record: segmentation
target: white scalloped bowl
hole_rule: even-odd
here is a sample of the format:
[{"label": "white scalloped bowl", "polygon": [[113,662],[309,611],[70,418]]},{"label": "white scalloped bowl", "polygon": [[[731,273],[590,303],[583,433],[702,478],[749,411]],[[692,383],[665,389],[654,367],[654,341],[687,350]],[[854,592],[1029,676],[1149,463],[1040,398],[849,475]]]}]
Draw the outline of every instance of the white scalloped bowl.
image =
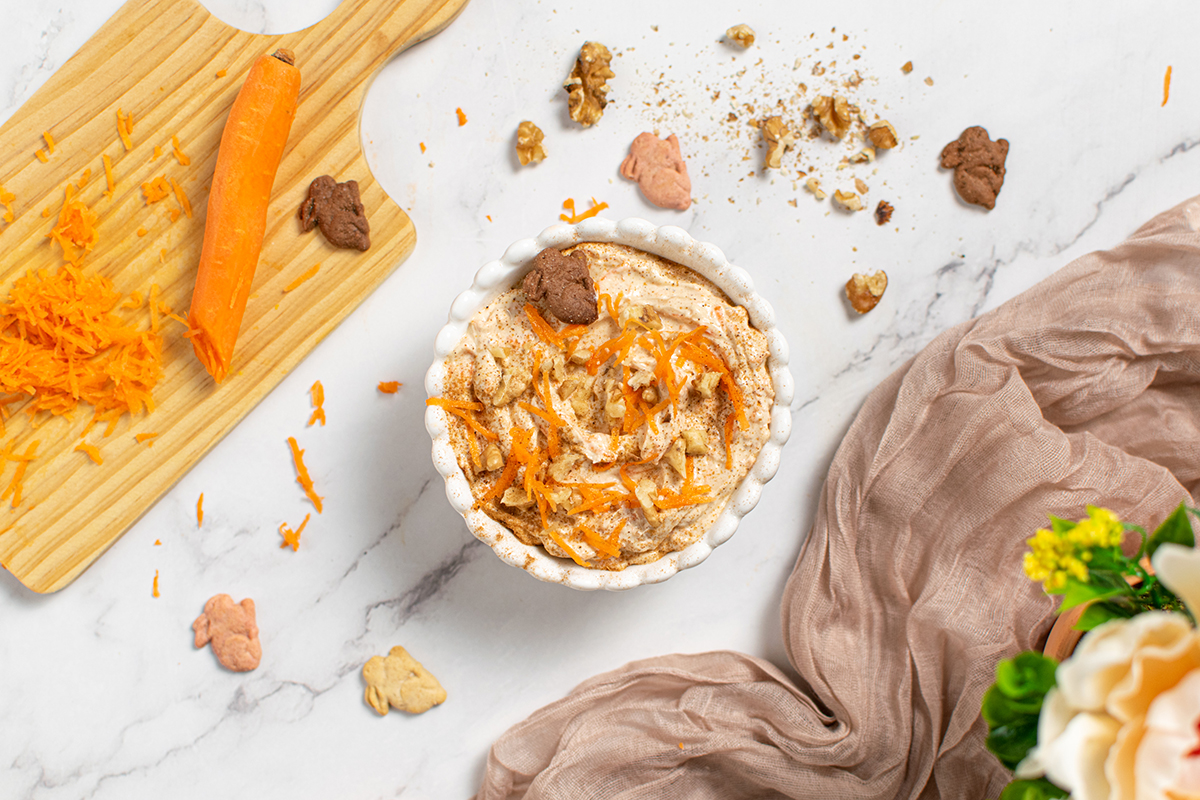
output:
[{"label": "white scalloped bowl", "polygon": [[537,238],[520,240],[509,247],[500,260],[487,263],[477,272],[471,287],[456,298],[451,307],[448,321],[435,340],[435,359],[426,376],[425,386],[429,397],[443,396],[447,358],[464,336],[473,315],[524,277],[537,253],[548,246],[561,250],[583,242],[619,243],[669,259],[699,273],[723,290],[733,302],[747,308],[753,326],[766,335],[769,347],[768,367],[775,393],[769,436],[751,469],[702,538],[681,551],[670,553],[651,563],[630,566],[620,571],[594,570],[551,555],[539,546],[524,545],[513,533],[475,506],[473,496],[450,441],[447,414],[441,407],[427,406],[425,424],[432,438],[433,465],[444,478],[447,497],[476,537],[489,545],[502,560],[526,571],[535,578],[581,590],[625,590],[644,584],[658,583],[705,560],[715,548],[731,537],[743,517],[757,504],[763,485],[776,474],[791,427],[790,406],[795,388],[788,368],[789,348],[776,326],[773,308],[755,292],[749,274],[729,262],[717,246],[697,241],[680,227],[658,226],[634,217],[617,222],[595,217],[576,224],[559,224],[546,229]]}]

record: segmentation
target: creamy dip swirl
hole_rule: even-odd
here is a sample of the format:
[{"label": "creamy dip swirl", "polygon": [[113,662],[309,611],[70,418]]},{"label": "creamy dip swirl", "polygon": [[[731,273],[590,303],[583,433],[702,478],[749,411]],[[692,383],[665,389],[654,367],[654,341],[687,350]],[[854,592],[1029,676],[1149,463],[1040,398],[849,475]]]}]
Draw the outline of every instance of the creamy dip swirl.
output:
[{"label": "creamy dip swirl", "polygon": [[528,304],[518,284],[477,312],[448,361],[446,400],[459,403],[458,424],[451,425],[451,440],[478,506],[524,541],[592,568],[614,570],[654,560],[696,542],[714,521],[754,463],[768,437],[774,390],[767,368],[767,337],[750,325],[748,313],[700,275],[668,260],[623,245],[586,243],[574,248],[585,253],[599,299],[599,319],[587,326],[566,326]]}]

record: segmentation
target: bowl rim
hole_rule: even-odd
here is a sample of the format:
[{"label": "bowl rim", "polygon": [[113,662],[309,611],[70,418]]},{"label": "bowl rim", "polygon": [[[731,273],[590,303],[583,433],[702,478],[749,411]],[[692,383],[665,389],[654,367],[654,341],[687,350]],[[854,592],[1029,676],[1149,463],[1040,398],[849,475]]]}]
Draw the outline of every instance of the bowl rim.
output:
[{"label": "bowl rim", "polygon": [[775,392],[768,437],[751,468],[702,537],[685,549],[667,554],[648,564],[632,565],[620,571],[595,570],[551,555],[541,546],[523,544],[511,531],[474,506],[474,499],[449,438],[449,415],[439,406],[427,405],[424,422],[432,440],[432,457],[435,468],[444,477],[447,499],[464,519],[473,535],[490,546],[500,559],[542,581],[561,584],[579,590],[623,591],[642,585],[659,583],[704,561],[721,544],[728,540],[758,501],[763,487],[777,472],[783,447],[790,435],[794,383],[788,367],[788,345],[776,325],[773,307],[755,291],[750,274],[731,263],[717,246],[694,239],[688,232],[676,226],[658,226],[637,217],[614,221],[599,216],[574,224],[553,224],[535,237],[514,242],[499,259],[487,262],[476,273],[472,285],[453,300],[447,322],[435,339],[435,359],[426,374],[425,387],[428,398],[441,396],[446,372],[446,360],[463,336],[474,314],[517,283],[528,271],[536,254],[546,247],[563,249],[585,242],[622,244],[666,258],[694,270],[718,286],[733,302],[746,308],[754,327],[767,337],[769,354],[767,364]]}]

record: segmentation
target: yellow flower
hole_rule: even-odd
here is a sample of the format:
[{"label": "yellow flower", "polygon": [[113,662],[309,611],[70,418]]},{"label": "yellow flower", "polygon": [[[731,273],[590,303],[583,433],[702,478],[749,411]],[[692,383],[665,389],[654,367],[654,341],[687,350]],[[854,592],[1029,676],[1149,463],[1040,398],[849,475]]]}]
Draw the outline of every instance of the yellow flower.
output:
[{"label": "yellow flower", "polygon": [[1118,517],[1111,511],[1093,506],[1087,506],[1088,516],[1067,531],[1057,532],[1046,529],[1039,529],[1033,538],[1026,540],[1031,550],[1024,556],[1024,571],[1029,578],[1043,583],[1046,592],[1055,592],[1064,588],[1070,576],[1084,583],[1088,578],[1087,562],[1091,561],[1094,549],[1119,546],[1124,534],[1124,528]]}]

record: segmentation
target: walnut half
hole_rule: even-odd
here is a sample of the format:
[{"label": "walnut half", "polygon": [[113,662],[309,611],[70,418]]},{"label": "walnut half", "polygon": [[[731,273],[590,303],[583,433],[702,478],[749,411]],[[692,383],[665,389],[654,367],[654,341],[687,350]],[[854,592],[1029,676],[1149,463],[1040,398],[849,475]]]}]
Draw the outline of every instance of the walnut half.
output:
[{"label": "walnut half", "polygon": [[587,128],[599,120],[608,101],[606,96],[609,89],[607,80],[616,76],[610,68],[611,54],[607,47],[597,42],[587,42],[582,47],[576,63],[563,87],[568,93],[568,105],[570,118]]},{"label": "walnut half", "polygon": [[744,48],[750,47],[755,42],[755,33],[749,26],[743,23],[734,26],[726,31],[726,37],[732,42]]},{"label": "walnut half", "polygon": [[852,120],[852,116],[848,101],[843,97],[835,95],[832,96],[818,96],[812,103],[813,114],[820,125],[836,139],[841,140],[848,131]]},{"label": "walnut half", "polygon": [[846,283],[846,295],[853,309],[860,314],[865,314],[876,306],[887,287],[887,277],[885,272],[881,270],[870,276],[858,273],[853,274],[852,278]]},{"label": "walnut half", "polygon": [[544,160],[547,154],[543,144],[544,134],[538,126],[530,121],[523,121],[518,125],[516,150],[518,159],[523,166],[532,163],[538,163]]}]

